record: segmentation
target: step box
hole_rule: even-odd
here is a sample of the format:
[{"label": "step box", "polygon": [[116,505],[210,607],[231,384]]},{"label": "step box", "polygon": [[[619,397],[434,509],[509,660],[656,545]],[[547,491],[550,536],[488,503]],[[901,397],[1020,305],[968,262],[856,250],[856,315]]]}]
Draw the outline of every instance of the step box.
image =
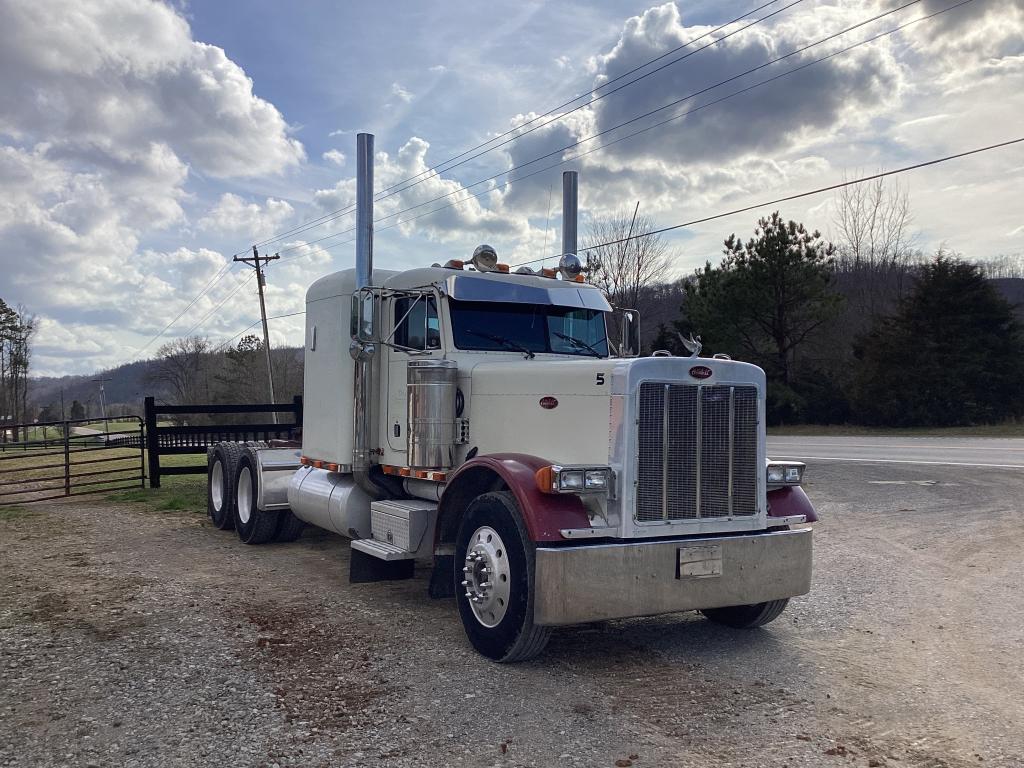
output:
[{"label": "step box", "polygon": [[373,540],[409,553],[410,558],[430,558],[433,552],[434,534],[437,512],[437,503],[419,499],[378,500],[371,503],[371,530]]}]

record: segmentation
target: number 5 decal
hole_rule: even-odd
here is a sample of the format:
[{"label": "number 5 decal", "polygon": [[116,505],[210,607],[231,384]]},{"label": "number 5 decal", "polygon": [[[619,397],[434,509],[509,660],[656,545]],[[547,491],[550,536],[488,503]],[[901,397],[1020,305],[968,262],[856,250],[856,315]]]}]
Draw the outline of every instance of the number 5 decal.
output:
[{"label": "number 5 decal", "polygon": [[596,386],[600,386],[605,384],[605,374],[600,372],[596,374]]}]

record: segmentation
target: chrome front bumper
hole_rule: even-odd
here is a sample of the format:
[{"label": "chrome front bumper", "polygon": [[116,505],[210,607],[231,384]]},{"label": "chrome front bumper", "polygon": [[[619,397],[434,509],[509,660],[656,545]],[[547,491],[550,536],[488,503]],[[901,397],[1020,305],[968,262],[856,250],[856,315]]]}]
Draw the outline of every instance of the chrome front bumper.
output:
[{"label": "chrome front bumper", "polygon": [[536,552],[535,623],[539,625],[562,625],[762,602],[805,594],[810,590],[812,546],[811,529],[804,529],[757,534],[551,548],[539,547]]}]

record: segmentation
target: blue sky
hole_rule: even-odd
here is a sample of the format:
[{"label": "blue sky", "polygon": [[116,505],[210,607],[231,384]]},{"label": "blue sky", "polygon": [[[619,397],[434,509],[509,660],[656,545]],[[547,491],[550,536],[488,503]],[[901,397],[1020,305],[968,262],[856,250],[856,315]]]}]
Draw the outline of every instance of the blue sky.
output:
[{"label": "blue sky", "polygon": [[[551,251],[559,241],[559,179],[563,167],[580,170],[581,236],[592,222],[641,204],[641,211],[661,226],[1016,136],[1024,113],[1024,10],[1019,0],[981,0],[752,91],[506,187],[494,182],[464,187],[550,152],[565,159],[558,149],[891,8],[890,0],[780,0],[753,14],[758,2],[374,2],[211,2],[0,0],[0,257],[0,297],[39,316],[33,368],[40,374],[87,373],[154,353],[161,343],[189,332],[225,343],[257,319],[254,286],[229,258],[251,244],[351,203],[355,131],[376,134],[378,189],[411,176],[739,16],[730,36],[655,75],[378,204],[378,217],[410,208],[434,214],[377,231],[376,264],[393,269],[466,255],[486,240],[513,264]],[[928,252],[943,245],[976,260],[1024,252],[1020,181],[1024,150],[1016,148],[904,177],[915,245]],[[305,287],[320,274],[352,264],[348,217],[270,244],[286,257],[267,271],[270,314],[299,312]],[[671,275],[682,276],[718,254],[729,233],[749,234],[762,211],[674,233]],[[951,4],[953,0],[926,0],[795,58],[795,65]],[[781,213],[835,237],[835,199],[828,195],[785,205]],[[272,321],[273,344],[301,342],[302,317]],[[677,108],[700,106],[723,93],[717,90]],[[776,10],[780,13],[744,31],[737,27]],[[741,88],[779,68],[735,82]]]}]

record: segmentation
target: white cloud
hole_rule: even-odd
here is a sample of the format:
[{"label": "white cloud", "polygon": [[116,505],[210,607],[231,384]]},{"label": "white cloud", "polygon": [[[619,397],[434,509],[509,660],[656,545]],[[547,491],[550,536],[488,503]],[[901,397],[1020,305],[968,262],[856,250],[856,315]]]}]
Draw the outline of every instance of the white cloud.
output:
[{"label": "white cloud", "polygon": [[[378,152],[375,159],[375,182],[378,189],[385,189],[410,179],[419,181],[398,192],[384,198],[375,205],[375,217],[381,221],[377,228],[397,227],[404,236],[419,234],[440,242],[450,242],[469,236],[474,237],[499,234],[511,238],[526,234],[528,226],[525,215],[517,213],[508,214],[500,209],[500,196],[492,196],[491,203],[498,204],[496,209],[487,209],[478,198],[470,196],[488,189],[483,187],[467,191],[458,181],[429,173],[431,167],[426,158],[430,143],[414,136],[402,147],[394,158],[383,152]],[[315,204],[324,212],[348,208],[355,203],[355,178],[340,180],[333,188],[318,190],[314,195]],[[335,229],[345,229],[352,226],[352,217],[344,217],[334,223]]]},{"label": "white cloud", "polygon": [[232,193],[224,193],[210,213],[198,222],[199,228],[203,230],[222,234],[239,235],[252,241],[265,239],[280,229],[285,222],[294,215],[294,209],[288,202],[267,197],[264,205],[248,202],[239,196]]},{"label": "white cloud", "polygon": [[391,87],[391,93],[401,101],[407,103],[411,102],[413,98],[413,94],[398,83],[394,82]]},{"label": "white cloud", "polygon": [[340,167],[344,166],[347,158],[344,153],[336,149],[330,149],[322,154],[323,159]]},{"label": "white cloud", "polygon": [[153,143],[164,144],[191,165],[216,176],[256,176],[279,172],[304,159],[302,144],[290,137],[283,117],[274,106],[253,94],[251,80],[220,48],[192,40],[187,21],[172,8],[153,1],[109,0],[102,3],[79,3],[72,0],[26,3],[4,0],[0,38],[0,130],[24,141],[48,135],[65,137],[68,153],[80,146],[108,151],[141,151]]},{"label": "white cloud", "polygon": [[[145,0],[112,0],[85,4],[62,1],[27,3],[0,1],[0,170],[0,234],[4,300],[26,304],[39,318],[35,372],[58,373],[115,365],[167,322],[229,262],[219,253],[207,248],[147,248],[139,245],[155,238],[165,242],[188,235],[185,206],[195,199],[187,189],[191,169],[208,178],[276,175],[303,161],[305,152],[274,105],[254,95],[250,79],[220,48],[193,41],[187,21],[170,6]],[[271,198],[259,205],[227,193],[200,223],[200,230],[264,236],[293,214],[290,204]],[[197,318],[225,295],[219,283],[170,332]],[[211,322],[229,323],[243,312],[235,296]]]}]

